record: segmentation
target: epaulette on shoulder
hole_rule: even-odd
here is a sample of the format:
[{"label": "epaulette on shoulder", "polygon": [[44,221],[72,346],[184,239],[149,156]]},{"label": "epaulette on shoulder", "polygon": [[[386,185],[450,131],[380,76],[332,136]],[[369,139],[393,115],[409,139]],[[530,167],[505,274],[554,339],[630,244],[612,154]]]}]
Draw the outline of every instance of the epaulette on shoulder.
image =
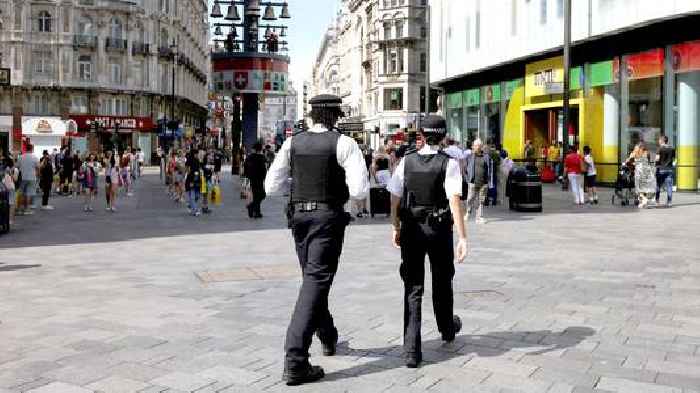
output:
[{"label": "epaulette on shoulder", "polygon": [[418,150],[414,147],[410,147],[412,148],[408,148],[404,154],[404,156],[406,155],[413,154],[417,154]]},{"label": "epaulette on shoulder", "polygon": [[302,129],[302,130],[297,131],[293,133],[292,132],[292,136],[294,136],[307,132],[307,131]]}]

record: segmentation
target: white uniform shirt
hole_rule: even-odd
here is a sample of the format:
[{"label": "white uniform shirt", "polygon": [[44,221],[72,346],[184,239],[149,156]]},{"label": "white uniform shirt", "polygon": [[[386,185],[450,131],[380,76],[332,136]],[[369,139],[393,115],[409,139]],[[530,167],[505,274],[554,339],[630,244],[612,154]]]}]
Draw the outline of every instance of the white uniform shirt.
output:
[{"label": "white uniform shirt", "polygon": [[[338,140],[336,155],[338,163],[345,171],[346,181],[348,188],[351,199],[365,199],[369,191],[369,178],[364,157],[355,140],[342,134]],[[291,175],[290,158],[291,145],[293,137],[289,137],[285,141],[275,159],[269,169],[265,181],[265,190],[267,194],[277,194],[284,190],[288,190],[288,181]],[[308,130],[310,132],[319,133],[328,132],[327,128],[317,125]]]},{"label": "white uniform shirt", "polygon": [[[447,165],[444,187],[448,199],[453,196],[462,196],[462,176],[459,164],[457,160],[450,158]],[[404,165],[405,159],[402,159],[395,171],[386,189],[393,195],[399,198],[403,196],[404,184]],[[423,155],[433,155],[438,153],[437,147],[425,146],[416,154]]]}]

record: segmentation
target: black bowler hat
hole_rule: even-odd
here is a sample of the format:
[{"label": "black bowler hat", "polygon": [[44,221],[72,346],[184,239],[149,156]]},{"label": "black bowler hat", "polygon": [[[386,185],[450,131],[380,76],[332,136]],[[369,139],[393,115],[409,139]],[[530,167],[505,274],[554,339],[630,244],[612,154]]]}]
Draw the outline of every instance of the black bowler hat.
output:
[{"label": "black bowler hat", "polygon": [[442,136],[446,135],[447,131],[446,123],[445,119],[441,116],[435,115],[428,115],[421,120],[421,132],[425,135],[429,135],[427,134]]},{"label": "black bowler hat", "polygon": [[341,98],[333,95],[327,94],[323,94],[311,98],[309,102],[312,108],[312,109],[321,108],[340,108],[342,102]]}]

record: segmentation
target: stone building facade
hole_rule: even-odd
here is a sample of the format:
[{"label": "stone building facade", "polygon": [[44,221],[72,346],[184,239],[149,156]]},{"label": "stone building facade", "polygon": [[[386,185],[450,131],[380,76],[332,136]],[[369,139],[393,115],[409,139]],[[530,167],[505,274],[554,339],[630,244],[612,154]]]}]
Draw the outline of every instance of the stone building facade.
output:
[{"label": "stone building facade", "polygon": [[426,113],[425,97],[428,69],[428,45],[427,0],[341,0],[339,13],[325,34],[313,67],[311,85],[313,94],[328,93],[339,95],[343,100],[344,108],[350,122],[357,124],[362,123],[365,142],[376,145],[382,137],[394,134],[403,129],[413,128],[420,113]]},{"label": "stone building facade", "polygon": [[[0,126],[0,143],[18,150],[25,130],[21,128],[28,118],[44,117],[68,122],[69,137],[85,138],[83,145],[91,150],[101,150],[107,140],[114,140],[116,134],[125,145],[138,145],[155,151],[159,127],[174,116],[180,123],[179,133],[185,134],[205,125],[209,66],[207,5],[205,0],[29,0],[0,0],[0,66],[10,70],[11,84],[0,88]],[[171,100],[173,68],[175,75],[175,103]]]}]

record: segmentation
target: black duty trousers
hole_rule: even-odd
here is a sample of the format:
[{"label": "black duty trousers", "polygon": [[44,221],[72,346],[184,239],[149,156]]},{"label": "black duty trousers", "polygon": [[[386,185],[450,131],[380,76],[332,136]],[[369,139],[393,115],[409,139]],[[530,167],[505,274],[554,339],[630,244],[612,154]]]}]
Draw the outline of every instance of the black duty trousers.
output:
[{"label": "black duty trousers", "polygon": [[334,341],[338,336],[328,305],[328,297],[333,280],[336,273],[342,248],[345,230],[348,223],[347,215],[342,211],[319,210],[312,212],[296,212],[292,220],[292,230],[303,279],[294,311],[287,331],[285,347],[287,367],[293,368],[308,365],[309,350],[313,335],[317,330],[322,342]]},{"label": "black duty trousers", "polygon": [[439,332],[444,335],[451,335],[454,329],[453,316],[453,292],[452,281],[455,273],[454,262],[453,235],[451,226],[445,225],[440,228],[435,229],[426,224],[420,224],[412,222],[402,222],[400,239],[402,262],[400,269],[400,274],[404,284],[404,350],[406,354],[414,354],[419,355],[421,351],[421,309],[424,290],[425,266],[425,255],[429,256],[432,278],[432,293],[433,307]]}]

